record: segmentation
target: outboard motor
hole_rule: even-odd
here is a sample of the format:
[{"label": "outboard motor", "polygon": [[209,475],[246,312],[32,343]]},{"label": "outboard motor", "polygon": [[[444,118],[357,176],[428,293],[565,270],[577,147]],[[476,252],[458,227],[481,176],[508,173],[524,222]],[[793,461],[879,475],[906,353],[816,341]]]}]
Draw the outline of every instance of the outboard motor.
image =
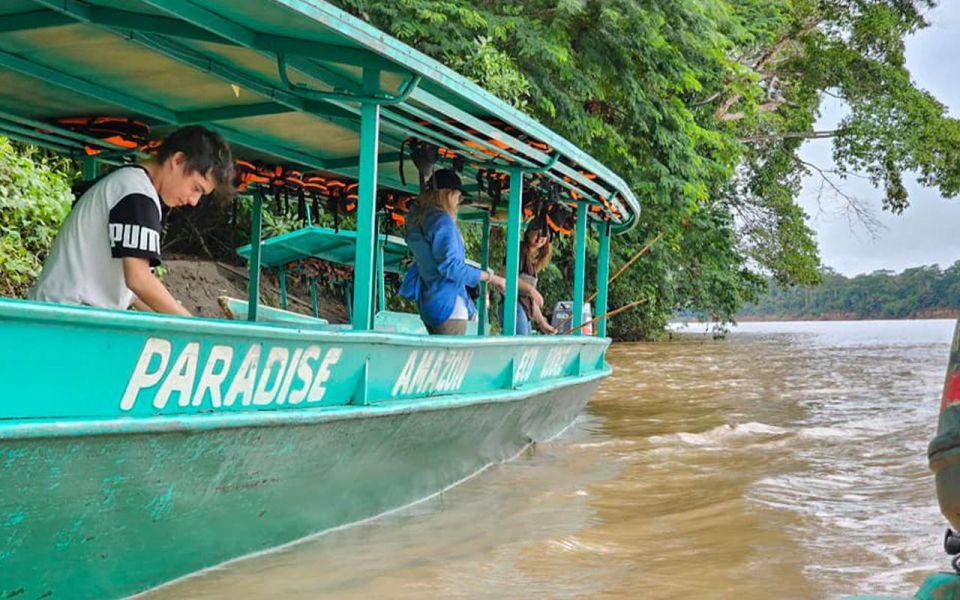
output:
[{"label": "outboard motor", "polygon": [[937,434],[931,442],[928,451],[930,467],[935,474],[937,497],[943,514],[955,530],[960,530],[960,321],[958,321],[953,338],[941,403]]},{"label": "outboard motor", "polygon": [[947,528],[943,542],[944,552],[954,557],[951,562],[955,573],[937,573],[928,577],[913,598],[919,600],[960,599],[960,536],[957,532],[960,527],[960,320],[955,326],[941,402],[937,434],[929,445],[928,454],[930,466],[935,475],[937,495],[941,511],[953,528]]}]

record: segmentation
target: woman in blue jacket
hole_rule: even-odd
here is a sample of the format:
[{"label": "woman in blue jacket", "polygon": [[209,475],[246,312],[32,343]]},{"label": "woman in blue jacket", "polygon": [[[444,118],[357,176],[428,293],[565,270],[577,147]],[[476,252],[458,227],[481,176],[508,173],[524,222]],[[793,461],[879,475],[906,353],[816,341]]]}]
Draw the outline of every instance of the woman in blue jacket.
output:
[{"label": "woman in blue jacket", "polygon": [[400,290],[401,295],[417,302],[421,318],[431,334],[465,335],[467,323],[476,317],[477,310],[466,290],[485,280],[502,291],[505,284],[503,277],[479,269],[466,263],[464,243],[456,223],[456,215],[463,193],[461,180],[454,171],[445,169],[436,172],[430,182],[430,189],[419,197],[406,222],[405,239],[414,256],[415,262],[407,272]]}]

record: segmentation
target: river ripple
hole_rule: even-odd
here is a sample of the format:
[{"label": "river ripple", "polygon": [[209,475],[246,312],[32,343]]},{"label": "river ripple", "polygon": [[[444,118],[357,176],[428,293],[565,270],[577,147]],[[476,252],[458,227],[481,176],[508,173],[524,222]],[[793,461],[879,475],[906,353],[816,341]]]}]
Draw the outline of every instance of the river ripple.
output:
[{"label": "river ripple", "polygon": [[952,328],[952,321],[747,323],[719,342],[689,330],[666,344],[615,344],[608,357],[617,369],[575,424],[556,440],[536,446],[511,462],[494,467],[438,497],[372,522],[336,531],[282,551],[245,560],[156,592],[150,598],[411,598],[434,597],[473,598],[825,598],[857,593],[912,594],[928,572],[948,566],[939,544],[943,529],[925,456],[926,446],[935,431],[938,401]]}]

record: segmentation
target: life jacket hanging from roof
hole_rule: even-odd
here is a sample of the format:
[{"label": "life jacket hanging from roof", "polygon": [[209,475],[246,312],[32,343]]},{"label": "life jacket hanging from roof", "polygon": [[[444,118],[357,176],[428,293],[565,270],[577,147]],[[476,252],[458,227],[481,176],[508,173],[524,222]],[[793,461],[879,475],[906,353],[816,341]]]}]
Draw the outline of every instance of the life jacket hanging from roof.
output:
[{"label": "life jacket hanging from roof", "polygon": [[480,169],[477,173],[477,181],[478,187],[481,192],[485,192],[490,199],[491,203],[489,210],[491,217],[495,218],[504,193],[509,191],[509,177],[506,173],[485,169]]},{"label": "life jacket hanging from roof", "polygon": [[331,179],[326,182],[328,194],[327,208],[334,216],[335,231],[339,232],[340,222],[340,216],[348,214],[356,210],[357,193],[358,183],[347,184],[341,181]]},{"label": "life jacket hanging from roof", "polygon": [[302,224],[307,224],[307,220],[306,199],[303,181],[303,175],[302,171],[294,169],[287,169],[284,175],[284,188],[285,192],[295,194],[297,199],[296,214],[297,220]]},{"label": "life jacket hanging from roof", "polygon": [[388,231],[391,225],[399,229],[405,225],[405,216],[413,202],[414,196],[391,190],[382,190],[378,195],[378,209],[383,211],[387,218],[386,221]]},{"label": "life jacket hanging from roof", "polygon": [[258,173],[262,179],[266,179],[267,183],[262,185],[269,186],[273,193],[274,202],[276,214],[285,214],[284,207],[281,203],[284,197],[283,190],[285,182],[283,177],[284,169],[282,165],[266,165],[258,164]]},{"label": "life jacket hanging from roof", "polygon": [[[70,131],[99,139],[120,149],[132,150],[149,149],[158,145],[151,142],[149,138],[150,128],[146,123],[125,117],[71,117],[54,120],[54,124]],[[103,152],[103,148],[85,145],[84,152],[90,156],[95,156]]]},{"label": "life jacket hanging from roof", "polygon": [[528,227],[541,232],[552,237],[552,232],[547,221],[547,210],[549,205],[545,198],[540,203],[536,214],[528,226]]},{"label": "life jacket hanging from roof", "polygon": [[[578,169],[578,172],[584,177],[589,180],[595,180],[597,176],[593,173],[588,172]],[[583,195],[573,189],[569,189],[569,196],[574,200],[578,200],[584,197]],[[573,184],[573,180],[568,176],[564,176],[563,178],[565,182]]]},{"label": "life jacket hanging from roof", "polygon": [[[532,201],[530,204],[528,216],[530,219],[527,228],[544,232],[549,235],[553,234],[547,222],[548,209],[550,205],[550,198],[556,196],[556,191],[555,184],[541,181],[541,185],[535,190],[531,190],[530,194]],[[526,198],[528,194],[526,192],[524,196]]]},{"label": "life jacket hanging from roof", "polygon": [[540,179],[530,181],[528,185],[525,185],[522,200],[522,216],[523,220],[528,221],[536,216],[540,211],[541,206],[546,200],[547,191],[546,193],[545,183]]},{"label": "life jacket hanging from roof", "polygon": [[[505,133],[523,142],[527,145],[548,154],[554,153],[552,147],[545,143],[535,139],[512,126],[505,123],[498,119],[488,117],[485,121],[489,124],[499,129]],[[491,139],[491,142],[512,152],[516,152],[515,148],[509,147],[505,144]]]},{"label": "life jacket hanging from roof", "polygon": [[[464,139],[463,144],[491,158],[503,158],[510,161],[509,157],[503,156],[504,152],[512,154],[518,153],[516,148],[490,135],[469,127],[465,127],[465,131],[473,137],[485,139],[486,144],[482,144],[469,139]],[[484,118],[483,120],[503,133],[515,138],[527,145],[548,154],[554,153],[552,147],[531,137],[519,130],[495,118]],[[493,150],[488,146],[493,146],[503,151],[503,152]],[[456,119],[449,119],[448,122],[456,123]]]},{"label": "life jacket hanging from roof", "polygon": [[551,202],[545,213],[545,220],[552,231],[564,235],[569,235],[572,233],[576,223],[576,216],[564,203]]},{"label": "life jacket hanging from roof", "polygon": [[439,148],[434,144],[412,137],[404,140],[401,144],[400,150],[399,171],[401,183],[406,187],[406,181],[404,169],[404,163],[405,155],[409,152],[410,157],[418,171],[420,193],[426,191],[426,183],[432,174],[439,155]]},{"label": "life jacket hanging from roof", "polygon": [[316,174],[306,174],[302,178],[304,193],[309,196],[311,202],[313,218],[319,221],[321,208],[320,202],[321,198],[325,198],[329,193],[325,178]]},{"label": "life jacket hanging from roof", "polygon": [[255,164],[245,160],[239,159],[235,161],[235,173],[234,186],[239,193],[245,191],[249,186],[255,184],[269,184],[269,177],[265,177],[261,176],[259,167]]}]

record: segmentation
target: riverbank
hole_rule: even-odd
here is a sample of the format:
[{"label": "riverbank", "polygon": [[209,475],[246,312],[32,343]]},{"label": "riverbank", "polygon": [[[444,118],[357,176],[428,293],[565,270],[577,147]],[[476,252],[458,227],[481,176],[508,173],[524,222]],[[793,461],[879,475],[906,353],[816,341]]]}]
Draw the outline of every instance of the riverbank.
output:
[{"label": "riverbank", "polygon": [[[222,295],[247,299],[247,283],[246,268],[216,261],[193,258],[175,257],[164,261],[166,271],[162,279],[175,298],[195,316],[211,318],[226,318],[216,299]],[[295,278],[288,278],[288,310],[304,314],[312,314],[309,287],[300,284]],[[319,315],[331,322],[346,322],[346,314],[342,299],[329,294],[321,289],[319,300]],[[264,272],[261,277],[261,301],[270,306],[279,306],[279,290],[276,279],[272,274]]]}]

